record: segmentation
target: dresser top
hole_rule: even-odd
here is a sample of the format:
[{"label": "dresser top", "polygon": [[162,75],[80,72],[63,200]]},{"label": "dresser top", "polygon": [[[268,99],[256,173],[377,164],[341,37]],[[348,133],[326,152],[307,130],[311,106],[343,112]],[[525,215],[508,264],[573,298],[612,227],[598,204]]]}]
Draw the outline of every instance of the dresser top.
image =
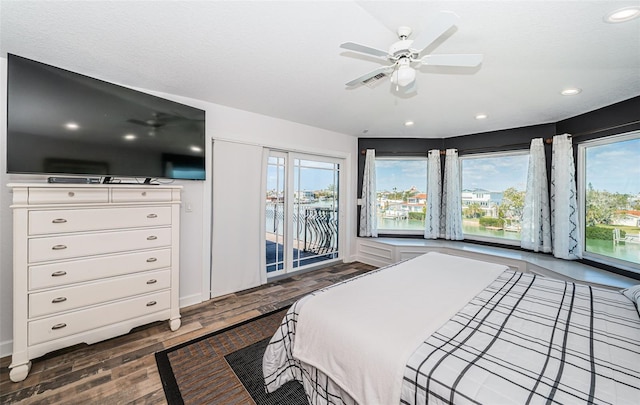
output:
[{"label": "dresser top", "polygon": [[32,188],[86,188],[94,189],[103,188],[145,188],[151,190],[161,188],[181,189],[184,187],[180,185],[164,184],[145,184],[141,183],[137,184],[122,184],[114,183],[102,184],[66,183],[56,183],[34,182],[23,182],[19,183],[8,183],[7,186],[11,188],[23,188],[27,187]]}]

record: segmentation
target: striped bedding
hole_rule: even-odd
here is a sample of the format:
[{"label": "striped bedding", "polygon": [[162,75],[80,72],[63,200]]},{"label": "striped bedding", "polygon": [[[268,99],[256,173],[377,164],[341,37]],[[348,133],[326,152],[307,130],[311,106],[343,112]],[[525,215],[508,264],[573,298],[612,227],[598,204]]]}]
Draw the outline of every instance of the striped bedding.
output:
[{"label": "striped bedding", "polygon": [[[619,292],[506,270],[433,334],[426,337],[410,356],[405,368],[401,391],[400,404],[460,404],[483,403],[488,404],[565,403],[640,404],[640,318],[633,303]],[[272,392],[289,379],[301,381],[311,404],[355,404],[354,400],[347,394],[349,387],[340,387],[323,373],[292,356],[299,310],[311,296],[307,296],[292,306],[268,346],[263,361],[266,390]]]}]

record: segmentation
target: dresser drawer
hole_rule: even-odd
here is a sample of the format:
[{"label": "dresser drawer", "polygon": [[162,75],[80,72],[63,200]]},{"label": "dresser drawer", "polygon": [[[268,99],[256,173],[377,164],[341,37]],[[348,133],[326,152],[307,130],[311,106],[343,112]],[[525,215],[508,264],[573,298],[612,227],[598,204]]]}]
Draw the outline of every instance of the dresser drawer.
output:
[{"label": "dresser drawer", "polygon": [[138,188],[116,189],[112,190],[111,198],[113,203],[128,202],[141,202],[145,201],[156,202],[166,202],[172,200],[172,189],[159,189],[151,187],[145,188]]},{"label": "dresser drawer", "polygon": [[103,208],[68,210],[54,210],[30,211],[28,216],[29,226],[29,235],[35,235],[71,232],[141,227],[171,225],[171,207],[165,206],[163,207],[140,207],[118,208]]},{"label": "dresser drawer", "polygon": [[29,266],[29,290],[47,288],[127,274],[149,270],[167,268],[171,266],[171,249],[157,250],[123,254],[49,264]]},{"label": "dresser drawer", "polygon": [[29,318],[58,313],[83,307],[107,302],[164,289],[169,288],[171,284],[170,269],[140,273],[134,275],[111,278],[101,281],[41,292],[29,294],[28,304],[29,308]]},{"label": "dresser drawer", "polygon": [[30,263],[111,253],[157,248],[171,245],[171,228],[155,228],[151,229],[132,230],[124,231],[80,234],[34,238],[28,240],[28,259]]},{"label": "dresser drawer", "polygon": [[29,204],[62,203],[107,203],[109,198],[109,191],[105,188],[49,188],[45,189],[33,188],[29,188],[29,193],[28,200]]},{"label": "dresser drawer", "polygon": [[119,322],[160,311],[170,309],[170,291],[161,291],[100,306],[53,316],[38,320],[28,322],[28,344],[33,345],[95,329]]}]

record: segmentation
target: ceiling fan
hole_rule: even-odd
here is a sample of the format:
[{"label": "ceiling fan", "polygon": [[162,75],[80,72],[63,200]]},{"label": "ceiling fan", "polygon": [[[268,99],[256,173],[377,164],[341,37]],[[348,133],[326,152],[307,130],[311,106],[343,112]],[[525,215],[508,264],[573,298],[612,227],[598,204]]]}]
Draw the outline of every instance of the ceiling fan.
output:
[{"label": "ceiling fan", "polygon": [[347,83],[346,86],[351,87],[360,84],[367,84],[381,79],[387,76],[391,76],[391,82],[396,85],[396,90],[402,89],[406,92],[415,91],[416,68],[422,65],[437,66],[470,67],[478,66],[482,62],[483,54],[432,54],[422,55],[426,48],[455,25],[459,17],[453,12],[443,11],[427,26],[425,30],[413,40],[408,38],[412,32],[410,27],[402,26],[398,28],[397,33],[400,40],[391,45],[388,51],[378,49],[352,42],[346,42],[340,45],[341,48],[386,59],[390,64],[373,70]]},{"label": "ceiling fan", "polygon": [[167,113],[159,112],[153,112],[150,118],[144,120],[136,119],[128,119],[127,122],[147,127],[149,128],[149,136],[156,136],[156,131],[167,125],[177,121],[202,121],[200,120],[196,120],[184,117],[178,114],[175,115]]}]

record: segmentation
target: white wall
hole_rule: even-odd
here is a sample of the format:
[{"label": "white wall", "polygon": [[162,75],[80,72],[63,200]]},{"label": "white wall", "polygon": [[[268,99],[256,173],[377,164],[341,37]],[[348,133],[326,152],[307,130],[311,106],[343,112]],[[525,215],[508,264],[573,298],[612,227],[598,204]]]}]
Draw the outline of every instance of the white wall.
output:
[{"label": "white wall", "polygon": [[[147,92],[206,110],[206,134],[209,139],[223,139],[315,154],[324,154],[344,157],[347,183],[346,192],[342,197],[347,204],[346,220],[343,224],[347,242],[343,254],[345,261],[354,261],[356,249],[355,229],[356,225],[356,200],[357,138],[288,121],[231,108],[211,103],[151,91]],[[242,246],[238,246],[236,251],[222,252],[211,252],[211,192],[224,194],[224,190],[212,190],[211,171],[211,142],[207,143],[207,181],[174,181],[183,186],[183,203],[181,220],[180,297],[181,307],[201,302],[210,297],[210,258],[212,254],[241,255],[243,251]],[[10,355],[12,336],[12,257],[11,195],[5,184],[12,182],[27,181],[46,181],[46,176],[7,175],[6,170],[6,94],[7,60],[0,57],[0,274],[0,356]],[[229,232],[242,232],[242,229],[229,229]],[[186,213],[187,205],[191,210]]]}]

